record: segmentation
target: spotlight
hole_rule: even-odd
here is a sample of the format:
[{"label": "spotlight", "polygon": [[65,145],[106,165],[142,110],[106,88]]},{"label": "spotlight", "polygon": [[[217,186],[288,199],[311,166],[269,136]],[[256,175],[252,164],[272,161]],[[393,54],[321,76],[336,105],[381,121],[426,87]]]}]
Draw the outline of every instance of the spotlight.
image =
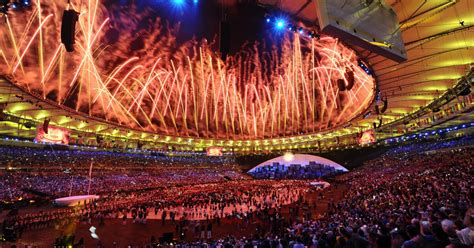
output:
[{"label": "spotlight", "polygon": [[[19,0],[15,0],[13,1],[5,1],[0,4],[1,12],[4,12],[5,8],[7,10],[10,8],[14,10],[20,10],[20,9],[29,7],[31,3],[30,4],[30,0],[23,0],[17,1]],[[3,5],[3,3],[7,3],[8,2],[8,4],[7,5]]]},{"label": "spotlight", "polygon": [[301,34],[305,33],[304,32],[303,28],[301,27],[298,28],[298,33]]},{"label": "spotlight", "polygon": [[296,26],[289,24],[288,26],[288,30],[291,31],[296,32]]},{"label": "spotlight", "polygon": [[283,156],[284,161],[289,162],[291,162],[294,158],[294,154],[290,152],[286,152]]},{"label": "spotlight", "polygon": [[173,0],[171,1],[174,6],[179,7],[183,6],[185,4],[185,0]]},{"label": "spotlight", "polygon": [[311,38],[317,38],[319,41],[320,37],[320,34],[319,34],[314,31],[308,31],[308,36]]},{"label": "spotlight", "polygon": [[371,75],[372,75],[372,72],[364,62],[360,59],[358,59],[357,62],[358,62],[358,66],[366,72],[366,74]]},{"label": "spotlight", "polygon": [[286,21],[282,19],[277,19],[276,22],[276,28],[279,29],[283,29],[285,25]]},{"label": "spotlight", "polygon": [[269,23],[270,23],[271,19],[270,18],[266,18],[266,22]]}]

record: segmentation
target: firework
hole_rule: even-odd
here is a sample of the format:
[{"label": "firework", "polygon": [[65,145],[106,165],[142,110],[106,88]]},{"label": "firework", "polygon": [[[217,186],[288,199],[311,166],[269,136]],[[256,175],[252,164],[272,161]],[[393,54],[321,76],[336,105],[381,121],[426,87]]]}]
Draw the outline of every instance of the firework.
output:
[{"label": "firework", "polygon": [[[318,40],[301,37],[297,34],[288,34],[277,48],[259,49],[258,45],[243,48],[242,52],[223,61],[214,53],[207,42],[193,40],[176,46],[175,28],[165,28],[159,19],[141,26],[146,13],[139,14],[133,9],[127,9],[127,13],[116,10],[113,14],[98,1],[92,0],[81,6],[70,6],[80,12],[75,53],[67,53],[60,43],[60,27],[62,12],[67,6],[61,1],[37,1],[31,9],[12,13],[0,27],[0,73],[12,75],[19,84],[31,91],[81,112],[136,129],[175,136],[232,139],[258,139],[297,135],[320,132],[343,124],[355,117],[368,107],[373,96],[375,84],[374,79],[357,66],[357,54],[334,38],[323,36]],[[339,78],[347,81],[344,75],[349,70],[354,72],[355,83],[351,90],[340,92],[336,83]]]}]

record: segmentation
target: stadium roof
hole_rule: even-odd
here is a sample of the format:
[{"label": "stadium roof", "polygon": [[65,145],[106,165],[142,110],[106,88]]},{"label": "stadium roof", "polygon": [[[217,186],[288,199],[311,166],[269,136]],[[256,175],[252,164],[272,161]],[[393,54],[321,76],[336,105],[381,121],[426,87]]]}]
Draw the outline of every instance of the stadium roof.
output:
[{"label": "stadium roof", "polygon": [[474,63],[474,18],[472,14],[474,10],[474,2],[466,0],[457,1],[447,0],[423,1],[401,0],[390,0],[386,2],[391,5],[397,14],[400,22],[400,27],[407,51],[408,58],[407,62],[399,63],[362,51],[363,56],[367,56],[368,61],[373,68],[379,83],[379,88],[383,95],[388,97],[389,107],[383,117],[387,122],[416,111],[421,107],[425,106],[441,96],[444,92],[450,89],[463,77],[468,74]]}]

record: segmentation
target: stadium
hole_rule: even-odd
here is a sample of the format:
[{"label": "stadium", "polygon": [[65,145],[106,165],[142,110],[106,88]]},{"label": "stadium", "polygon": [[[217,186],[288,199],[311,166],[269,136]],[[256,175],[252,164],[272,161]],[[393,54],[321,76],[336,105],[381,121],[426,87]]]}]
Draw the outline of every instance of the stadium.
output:
[{"label": "stadium", "polygon": [[352,247],[474,247],[474,102],[471,88],[474,82],[474,1],[468,0],[70,0],[0,0],[0,222],[0,247]]}]

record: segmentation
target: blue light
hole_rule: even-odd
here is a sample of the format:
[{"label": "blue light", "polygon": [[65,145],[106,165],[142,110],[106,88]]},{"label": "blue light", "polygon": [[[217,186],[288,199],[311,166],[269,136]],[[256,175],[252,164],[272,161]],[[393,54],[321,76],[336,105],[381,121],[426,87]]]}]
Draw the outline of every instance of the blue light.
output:
[{"label": "blue light", "polygon": [[285,27],[286,21],[282,19],[277,19],[276,24],[276,28],[279,29],[283,29]]},{"label": "blue light", "polygon": [[200,1],[198,0],[193,0],[193,3],[196,4]]},{"label": "blue light", "polygon": [[270,23],[271,19],[270,18],[266,18],[266,22],[269,23]]},{"label": "blue light", "polygon": [[172,4],[176,7],[181,7],[185,4],[185,0],[172,0]]}]

